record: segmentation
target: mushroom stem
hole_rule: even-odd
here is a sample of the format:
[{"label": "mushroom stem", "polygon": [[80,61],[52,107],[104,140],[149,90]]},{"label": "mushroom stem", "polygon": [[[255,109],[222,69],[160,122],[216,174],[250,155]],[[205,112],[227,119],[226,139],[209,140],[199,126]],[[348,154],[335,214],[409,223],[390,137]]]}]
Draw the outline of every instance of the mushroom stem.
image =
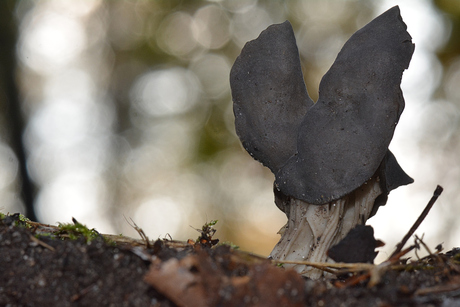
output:
[{"label": "mushroom stem", "polygon": [[[291,198],[286,212],[288,217],[288,223],[280,229],[281,238],[270,254],[270,258],[281,261],[286,260],[292,261],[332,262],[326,254],[330,247],[336,244],[346,236],[350,230],[358,224],[363,224],[369,217],[373,207],[375,199],[382,193],[380,186],[379,178],[375,176],[360,187],[347,195],[335,201],[322,205],[314,205],[298,199]],[[297,264],[285,264],[284,267],[292,268],[303,275],[312,279],[317,279],[323,276],[323,271],[305,265]]]}]

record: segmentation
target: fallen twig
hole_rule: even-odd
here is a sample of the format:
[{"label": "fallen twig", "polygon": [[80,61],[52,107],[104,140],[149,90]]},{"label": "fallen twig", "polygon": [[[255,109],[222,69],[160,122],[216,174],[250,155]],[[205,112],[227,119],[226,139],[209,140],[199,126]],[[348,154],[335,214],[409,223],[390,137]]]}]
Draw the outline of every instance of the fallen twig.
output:
[{"label": "fallen twig", "polygon": [[434,255],[431,251],[431,250],[426,244],[423,240],[423,235],[422,238],[420,238],[416,235],[415,234],[416,242],[421,244],[426,250],[430,256],[434,256]]},{"label": "fallen twig", "polygon": [[400,252],[408,240],[414,233],[416,230],[420,225],[428,214],[431,209],[439,196],[442,193],[443,189],[442,187],[438,185],[435,190],[432,197],[422,213],[410,229],[408,233],[407,233],[399,244],[397,244],[396,249],[391,255],[389,258],[391,258]]},{"label": "fallen twig", "polygon": [[125,218],[126,222],[133,228],[137,231],[139,235],[144,242],[146,247],[149,249],[151,248],[151,245],[148,237],[145,233],[142,228],[138,227],[138,226],[130,217],[131,223]]},{"label": "fallen twig", "polygon": [[40,240],[32,235],[30,235],[30,239],[36,243],[54,252],[55,250],[55,248]]},{"label": "fallen twig", "polygon": [[367,263],[334,263],[320,262],[298,261],[285,261],[287,260],[280,261],[276,260],[272,260],[272,263],[277,264],[294,264],[310,266],[319,269],[323,270],[336,269],[346,269],[350,272],[362,271],[372,269],[376,265]]},{"label": "fallen twig", "polygon": [[451,283],[447,284],[441,285],[436,285],[436,286],[418,289],[414,294],[416,296],[422,296],[436,294],[444,294],[450,292],[455,292],[460,293],[460,283]]}]

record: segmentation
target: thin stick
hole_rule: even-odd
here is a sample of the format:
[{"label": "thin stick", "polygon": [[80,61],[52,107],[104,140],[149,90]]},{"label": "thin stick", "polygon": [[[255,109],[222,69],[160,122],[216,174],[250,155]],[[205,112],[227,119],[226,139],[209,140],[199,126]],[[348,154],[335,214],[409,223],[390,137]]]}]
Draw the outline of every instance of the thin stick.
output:
[{"label": "thin stick", "polygon": [[429,248],[425,243],[423,240],[424,235],[423,237],[422,235],[422,238],[419,238],[416,234],[415,236],[416,240],[422,244],[430,256],[433,255],[434,255]]},{"label": "thin stick", "polygon": [[435,190],[432,197],[427,205],[419,217],[402,240],[396,247],[396,249],[391,255],[389,258],[393,258],[392,257],[400,252],[408,240],[414,233],[416,230],[420,225],[428,214],[431,209],[439,196],[442,193],[443,189],[442,187],[438,185]]},{"label": "thin stick", "polygon": [[51,246],[40,240],[32,235],[30,235],[30,239],[40,245],[54,252],[55,251],[54,247]]},{"label": "thin stick", "polygon": [[393,263],[397,262],[399,259],[411,251],[415,248],[416,248],[416,245],[411,245],[413,246],[410,246],[404,250],[399,252],[398,253],[391,256],[388,260],[384,262]]},{"label": "thin stick", "polygon": [[325,268],[323,267],[329,268],[344,269],[342,268],[353,269],[357,269],[362,270],[371,269],[376,266],[374,264],[362,263],[325,263],[319,262],[299,261],[277,260],[272,260],[272,263],[279,264],[294,264],[311,266],[315,268],[320,269]]}]

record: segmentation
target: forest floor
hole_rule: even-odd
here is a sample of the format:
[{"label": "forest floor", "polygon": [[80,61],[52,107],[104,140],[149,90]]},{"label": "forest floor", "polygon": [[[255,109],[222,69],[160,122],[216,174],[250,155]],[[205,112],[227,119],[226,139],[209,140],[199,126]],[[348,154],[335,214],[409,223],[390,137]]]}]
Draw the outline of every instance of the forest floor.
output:
[{"label": "forest floor", "polygon": [[292,270],[282,268],[267,259],[234,249],[230,246],[217,244],[211,223],[204,225],[199,239],[182,242],[164,239],[152,242],[134,225],[143,239],[137,240],[119,236],[101,235],[76,221],[72,224],[53,226],[25,221],[18,214],[3,217],[0,224],[0,306],[235,306],[434,306],[460,306],[460,248],[444,253],[439,251],[421,259],[410,260],[400,257],[379,265],[360,264],[331,267],[325,265],[324,269],[333,272],[332,278],[314,281],[304,278]]}]

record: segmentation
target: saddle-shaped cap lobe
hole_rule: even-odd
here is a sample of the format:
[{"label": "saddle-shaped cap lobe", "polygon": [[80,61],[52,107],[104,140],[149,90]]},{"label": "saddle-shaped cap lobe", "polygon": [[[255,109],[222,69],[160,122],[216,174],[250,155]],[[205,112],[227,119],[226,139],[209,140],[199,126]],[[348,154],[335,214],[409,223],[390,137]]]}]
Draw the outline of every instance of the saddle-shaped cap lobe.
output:
[{"label": "saddle-shaped cap lobe", "polygon": [[342,197],[359,187],[375,174],[386,154],[397,123],[404,108],[404,101],[400,85],[403,71],[408,67],[414,48],[405,25],[400,16],[399,7],[394,7],[372,21],[353,35],[345,44],[331,68],[325,75],[320,84],[318,102],[309,109],[302,122],[298,133],[297,152],[276,175],[276,186],[285,194],[315,204],[323,204]]},{"label": "saddle-shaped cap lobe", "polygon": [[245,149],[256,159],[276,173],[296,151],[297,133],[301,122],[308,109],[313,103],[307,93],[302,74],[298,49],[291,24],[287,21],[281,24],[269,26],[257,39],[247,43],[233,65],[230,75],[230,83],[233,96],[236,131]]}]

